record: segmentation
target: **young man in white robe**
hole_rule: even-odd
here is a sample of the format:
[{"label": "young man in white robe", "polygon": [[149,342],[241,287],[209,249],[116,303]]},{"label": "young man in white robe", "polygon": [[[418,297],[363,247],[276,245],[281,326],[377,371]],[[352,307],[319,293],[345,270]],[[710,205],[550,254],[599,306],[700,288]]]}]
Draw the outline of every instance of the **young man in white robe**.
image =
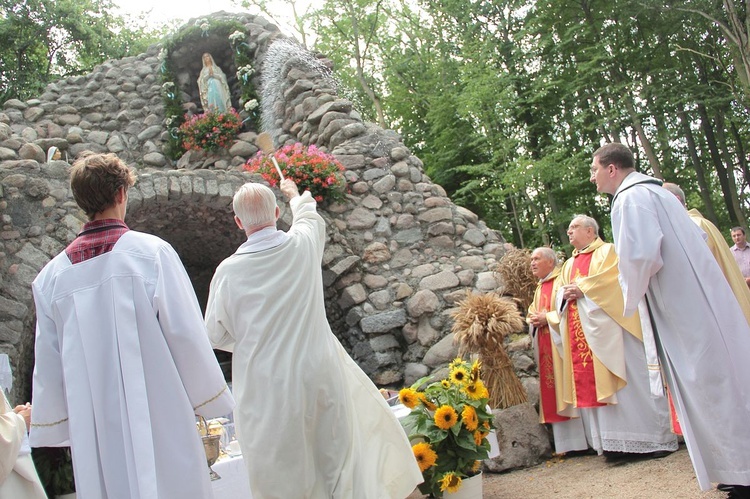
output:
[{"label": "young man in white robe", "polygon": [[235,404],[205,333],[201,312],[189,278],[174,249],[164,241],[152,235],[129,230],[124,222],[129,190],[136,179],[128,167],[113,154],[93,154],[76,161],[71,170],[71,186],[75,200],[90,220],[72,243],[44,267],[33,283],[37,319],[30,441],[33,447],[71,446],[77,496],[81,499],[175,499],[212,497],[206,457],[195,423],[195,414],[209,418],[230,414]]},{"label": "young man in white robe", "polygon": [[281,192],[289,199],[294,221],[288,233],[275,229],[280,211],[273,190],[261,184],[247,183],[234,196],[235,222],[249,237],[234,254],[221,263],[212,279],[205,319],[213,346],[233,353],[232,382],[238,402],[235,418],[238,440],[247,464],[252,495],[262,499],[289,498],[335,499],[404,498],[423,480],[405,433],[376,387],[348,355],[329,327],[325,312],[321,265],[326,237],[325,225],[308,190],[301,197],[294,182],[288,179],[281,182]]},{"label": "young man in white robe", "polygon": [[[678,449],[677,436],[671,431],[669,407],[666,396],[652,397],[647,345],[652,345],[649,328],[644,333],[639,314],[629,318],[623,317],[623,303],[617,280],[617,256],[611,243],[606,243],[598,237],[598,225],[594,219],[585,215],[577,215],[571,222],[567,233],[574,248],[573,256],[564,263],[560,275],[560,284],[557,296],[558,324],[563,346],[563,400],[578,408],[595,450],[613,459],[640,457],[663,457]],[[657,354],[652,347],[653,361]]]},{"label": "young man in white robe", "polygon": [[590,180],[596,184],[597,191],[614,195],[611,208],[613,233],[619,259],[620,282],[624,298],[624,314],[632,316],[645,295],[653,320],[660,361],[678,413],[683,434],[702,490],[710,489],[712,481],[734,486],[730,493],[735,497],[750,496],[750,427],[747,416],[750,410],[750,327],[729,285],[705,241],[705,235],[690,218],[674,195],[661,187],[661,181],[636,172],[633,154],[627,146],[614,142],[598,149],[593,156]]}]

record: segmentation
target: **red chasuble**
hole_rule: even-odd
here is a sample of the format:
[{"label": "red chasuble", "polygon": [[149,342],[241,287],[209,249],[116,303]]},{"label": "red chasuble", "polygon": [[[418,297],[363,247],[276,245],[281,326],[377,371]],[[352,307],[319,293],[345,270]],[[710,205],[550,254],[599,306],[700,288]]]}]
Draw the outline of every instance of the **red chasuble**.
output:
[{"label": "red chasuble", "polygon": [[[570,418],[564,416],[560,416],[556,411],[557,406],[556,399],[554,374],[552,344],[549,331],[549,326],[545,326],[537,328],[537,333],[539,361],[540,397],[544,423],[554,423],[566,421]],[[552,290],[555,279],[550,279],[541,284],[540,297],[538,307],[538,312],[547,312],[550,308]]]},{"label": "red chasuble", "polygon": [[[597,402],[595,373],[594,372],[593,355],[584,334],[580,320],[577,302],[571,302],[568,307],[568,331],[572,361],[572,372],[574,383],[573,393],[574,391],[575,406],[580,408],[597,407],[607,405]],[[584,277],[588,276],[592,256],[592,252],[576,254],[571,269],[570,283],[574,283],[578,277]]]}]

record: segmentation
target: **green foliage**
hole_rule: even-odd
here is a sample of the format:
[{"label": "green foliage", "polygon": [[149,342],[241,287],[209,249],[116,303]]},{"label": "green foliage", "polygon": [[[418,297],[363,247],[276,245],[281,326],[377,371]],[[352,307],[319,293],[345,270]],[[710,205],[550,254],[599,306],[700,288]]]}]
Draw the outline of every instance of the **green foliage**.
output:
[{"label": "green foliage", "polygon": [[[388,0],[363,1],[320,8],[323,39],[317,46],[339,64],[338,75],[347,87],[360,87],[355,99],[367,119],[376,119],[378,110],[363,90],[362,80],[375,89],[386,118],[416,155],[423,159],[427,173],[444,187],[454,201],[468,207],[517,246],[530,247],[547,244],[571,250],[564,230],[575,213],[586,213],[599,220],[605,239],[610,239],[608,198],[597,194],[588,179],[592,152],[604,142],[623,141],[635,151],[639,170],[682,185],[690,203],[722,228],[744,221],[749,204],[750,163],[745,145],[750,137],[746,62],[737,42],[746,38],[729,36],[730,30],[746,31],[750,18],[744,8],[726,9],[732,2],[717,3],[700,0],[683,3],[650,4],[639,0],[571,2],[512,0],[485,2],[446,0],[441,2]],[[377,33],[371,40],[361,36],[359,46],[367,48],[367,64],[355,64],[353,38],[355,20],[367,21],[364,11],[381,13],[368,32]]]},{"label": "green foliage", "polygon": [[27,99],[41,93],[46,85],[57,78],[88,73],[97,65],[110,58],[118,58],[142,52],[160,36],[160,32],[146,28],[144,19],[125,19],[114,14],[112,1],[106,0],[26,0],[20,1],[0,0],[0,102],[13,98]]}]

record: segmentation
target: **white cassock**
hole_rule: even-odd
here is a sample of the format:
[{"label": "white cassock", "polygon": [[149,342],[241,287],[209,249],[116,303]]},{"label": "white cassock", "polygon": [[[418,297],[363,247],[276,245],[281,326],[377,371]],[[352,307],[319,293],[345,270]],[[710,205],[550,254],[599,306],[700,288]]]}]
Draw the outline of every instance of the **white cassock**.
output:
[{"label": "white cassock", "polygon": [[111,251],[72,266],[64,251],[52,260],[33,282],[37,321],[33,385],[31,446],[71,446],[78,499],[122,498],[126,499],[211,498],[206,458],[195,424],[195,413],[209,418],[231,413],[234,403],[207,338],[200,310],[190,280],[172,246],[157,237],[130,230],[121,236]]},{"label": "white cassock", "polygon": [[233,352],[233,387],[238,403],[235,415],[239,442],[247,463],[253,497],[266,499],[313,498],[403,498],[411,493],[422,478],[404,431],[376,387],[350,357],[330,330],[325,312],[321,265],[325,241],[325,223],[317,213],[315,202],[307,191],[290,202],[294,220],[288,234],[270,227],[250,235],[246,243],[219,265],[212,280],[206,314],[206,321],[211,341],[216,348]]},{"label": "white cassock", "polygon": [[0,499],[46,499],[47,497],[38,476],[31,458],[26,429],[26,423],[21,415],[14,413],[4,394],[0,393],[2,400],[0,404]]},{"label": "white cassock", "polygon": [[614,238],[619,258],[620,279],[625,301],[625,316],[632,314],[645,294],[652,314],[660,359],[672,393],[685,439],[701,488],[708,491],[711,481],[739,485],[750,485],[750,356],[750,328],[724,276],[704,240],[705,234],[695,225],[674,195],[660,187],[659,182],[645,175],[634,172],[625,178],[615,194],[612,206],[612,222]]}]

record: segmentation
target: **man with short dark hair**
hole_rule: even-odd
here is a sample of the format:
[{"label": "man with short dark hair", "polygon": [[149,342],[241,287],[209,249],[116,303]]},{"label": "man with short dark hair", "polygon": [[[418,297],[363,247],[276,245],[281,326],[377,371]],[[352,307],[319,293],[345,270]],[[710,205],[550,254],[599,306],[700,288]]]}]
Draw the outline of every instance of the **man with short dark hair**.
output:
[{"label": "man with short dark hair", "polygon": [[736,485],[730,493],[736,497],[750,495],[750,454],[748,448],[750,429],[747,420],[750,406],[750,328],[731,289],[704,240],[704,234],[691,220],[675,196],[661,187],[662,182],[635,171],[635,162],[631,150],[623,144],[613,143],[599,148],[593,155],[590,180],[596,184],[597,191],[613,195],[611,214],[614,239],[619,257],[620,282],[624,300],[624,315],[634,315],[645,295],[653,323],[660,361],[676,407],[684,437],[702,490],[709,490],[712,481]]},{"label": "man with short dark hair", "polygon": [[738,226],[732,228],[730,232],[732,239],[735,244],[730,248],[734,257],[747,284],[750,288],[750,245],[747,244],[746,234],[744,228]]},{"label": "man with short dark hair", "polygon": [[208,341],[199,305],[189,278],[176,252],[169,244],[155,236],[130,230],[124,221],[129,189],[136,179],[130,169],[114,154],[94,154],[75,161],[70,174],[74,198],[89,219],[74,241],[43,268],[32,284],[37,318],[33,388],[33,407],[30,442],[33,447],[71,445],[77,494],[83,498],[161,499],[212,498],[205,452],[196,429],[195,414],[211,418],[231,413],[235,403]]}]

